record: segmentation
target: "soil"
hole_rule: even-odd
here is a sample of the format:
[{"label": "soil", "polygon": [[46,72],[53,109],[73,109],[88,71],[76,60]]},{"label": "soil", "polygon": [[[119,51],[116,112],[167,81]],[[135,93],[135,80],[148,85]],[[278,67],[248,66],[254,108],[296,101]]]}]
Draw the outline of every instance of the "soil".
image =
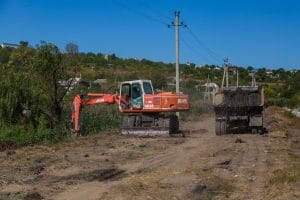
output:
[{"label": "soil", "polygon": [[[221,136],[216,136],[214,132],[214,115],[202,115],[186,121],[181,121],[181,129],[185,137],[180,136],[172,137],[140,137],[120,135],[118,131],[112,129],[106,133],[93,136],[81,137],[50,146],[44,145],[31,146],[14,149],[14,153],[7,153],[11,148],[4,150],[0,153],[0,199],[85,199],[89,200],[108,199],[226,199],[300,199],[299,187],[300,183],[300,130],[289,123],[289,119],[282,114],[274,114],[274,109],[266,110],[265,125],[269,133],[264,135],[254,134],[233,134]],[[285,131],[284,137],[271,135],[277,131]]]},{"label": "soil", "polygon": [[12,150],[17,148],[18,146],[17,144],[11,141],[0,141],[0,152],[7,150]]}]

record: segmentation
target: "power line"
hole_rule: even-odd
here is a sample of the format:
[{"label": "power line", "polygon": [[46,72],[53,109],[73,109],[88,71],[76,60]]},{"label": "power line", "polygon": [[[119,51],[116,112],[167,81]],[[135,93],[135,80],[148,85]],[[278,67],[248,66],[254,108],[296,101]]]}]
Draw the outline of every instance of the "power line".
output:
[{"label": "power line", "polygon": [[140,11],[136,10],[117,0],[112,0],[112,2],[113,2],[119,6],[126,9],[131,12],[138,15],[143,17],[149,20],[165,25],[167,25],[169,24],[165,22],[160,19],[146,14]]},{"label": "power line", "polygon": [[207,51],[211,58],[218,62],[218,63],[222,61],[222,60],[219,55],[212,50],[203,43],[191,29],[192,28],[188,27],[187,28],[188,31],[191,35],[201,47]]},{"label": "power line", "polygon": [[211,62],[213,63],[215,62],[208,57],[206,57],[201,53],[196,49],[198,48],[196,48],[190,44],[182,37],[180,38],[183,43],[194,55],[199,56],[205,60],[205,62],[209,62],[207,63]]},{"label": "power line", "polygon": [[[171,26],[163,20],[161,19],[163,18],[168,19],[172,19],[152,7],[144,1],[142,0],[136,0],[144,7],[148,8],[148,10],[152,10],[154,12],[155,18],[152,13],[152,15],[147,14],[139,10],[134,9],[128,5],[125,4],[119,0],[111,0],[120,7],[121,7],[135,14],[145,18],[154,22],[160,23],[161,24],[169,26],[167,27],[174,26],[174,21]],[[188,43],[181,36],[181,40],[182,38],[184,44],[195,54],[199,55],[206,60],[209,58],[212,58],[208,60],[214,60],[218,62],[216,63],[221,63],[222,60],[217,53],[216,53],[204,44],[197,36],[192,30],[191,28],[180,22],[179,26],[183,26],[188,28],[187,29],[188,31],[201,48],[202,48],[206,51],[210,57],[205,57],[195,48]]]},{"label": "power line", "polygon": [[136,0],[140,2],[139,3],[150,10],[151,10],[157,14],[161,16],[160,17],[165,19],[168,20],[173,20],[172,18],[167,15],[166,15],[158,10],[153,8],[153,7],[149,5],[149,1],[147,1],[147,3],[143,0]]}]

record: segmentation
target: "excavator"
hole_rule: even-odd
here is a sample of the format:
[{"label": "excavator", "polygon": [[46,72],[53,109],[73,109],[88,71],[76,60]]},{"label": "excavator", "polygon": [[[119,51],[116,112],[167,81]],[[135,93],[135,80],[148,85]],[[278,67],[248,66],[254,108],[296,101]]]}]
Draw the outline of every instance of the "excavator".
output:
[{"label": "excavator", "polygon": [[71,131],[77,135],[80,133],[80,114],[83,107],[85,106],[104,103],[109,104],[117,104],[120,112],[122,113],[123,117],[121,132],[123,134],[130,134],[142,136],[150,136],[171,134],[175,134],[179,132],[179,121],[175,112],[187,111],[189,108],[189,96],[182,93],[176,94],[172,92],[166,92],[154,93],[152,82],[149,80],[136,80],[123,82],[119,85],[119,92],[115,94],[106,94],[88,93],[86,100],[82,94],[78,94],[74,97],[71,122],[72,126]]}]

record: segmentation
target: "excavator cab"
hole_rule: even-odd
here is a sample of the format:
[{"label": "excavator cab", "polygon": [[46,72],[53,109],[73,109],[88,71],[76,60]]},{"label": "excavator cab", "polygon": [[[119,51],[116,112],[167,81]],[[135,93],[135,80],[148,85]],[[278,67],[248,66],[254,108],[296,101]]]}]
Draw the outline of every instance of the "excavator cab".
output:
[{"label": "excavator cab", "polygon": [[[120,104],[120,110],[126,111],[127,110],[141,110],[143,109],[144,101],[144,94],[153,94],[153,89],[151,81],[147,80],[134,80],[136,81],[131,81],[123,82],[120,87],[120,101],[119,106]],[[126,103],[121,103],[121,99],[125,100]]]}]

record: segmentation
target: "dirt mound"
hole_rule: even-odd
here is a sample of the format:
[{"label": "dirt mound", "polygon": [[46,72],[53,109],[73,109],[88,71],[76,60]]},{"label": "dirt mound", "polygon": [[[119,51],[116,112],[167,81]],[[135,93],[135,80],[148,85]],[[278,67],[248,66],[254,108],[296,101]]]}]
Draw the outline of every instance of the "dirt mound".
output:
[{"label": "dirt mound", "polygon": [[0,152],[3,151],[8,150],[12,150],[17,148],[18,146],[15,142],[9,141],[0,141]]}]

